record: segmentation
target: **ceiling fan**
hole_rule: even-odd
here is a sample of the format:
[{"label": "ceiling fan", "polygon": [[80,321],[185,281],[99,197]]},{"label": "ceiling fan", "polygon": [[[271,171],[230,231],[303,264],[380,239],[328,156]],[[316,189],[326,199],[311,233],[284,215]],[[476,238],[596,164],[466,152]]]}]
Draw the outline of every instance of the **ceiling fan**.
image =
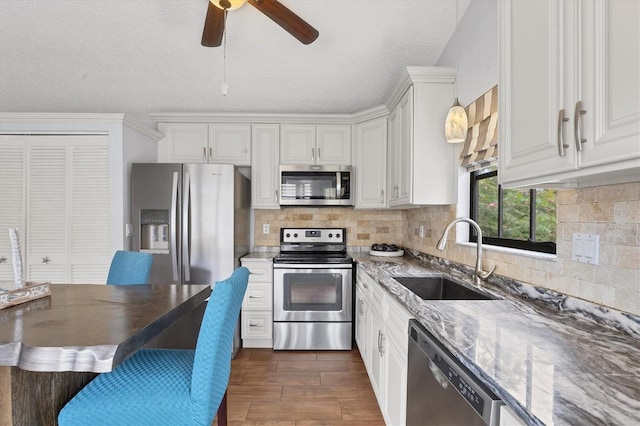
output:
[{"label": "ceiling fan", "polygon": [[210,0],[208,6],[201,44],[206,47],[216,47],[221,45],[225,28],[225,19],[227,11],[236,9],[242,6],[245,2],[250,4],[259,10],[293,36],[304,44],[311,44],[319,35],[318,31],[286,7],[276,0]]}]

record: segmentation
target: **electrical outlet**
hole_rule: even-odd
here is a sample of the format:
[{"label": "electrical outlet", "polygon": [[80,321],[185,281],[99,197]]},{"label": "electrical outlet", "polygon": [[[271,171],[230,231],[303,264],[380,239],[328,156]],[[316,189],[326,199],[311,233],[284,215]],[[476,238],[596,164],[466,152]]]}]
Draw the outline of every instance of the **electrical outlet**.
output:
[{"label": "electrical outlet", "polygon": [[270,230],[270,228],[269,224],[263,224],[263,234],[269,234]]}]

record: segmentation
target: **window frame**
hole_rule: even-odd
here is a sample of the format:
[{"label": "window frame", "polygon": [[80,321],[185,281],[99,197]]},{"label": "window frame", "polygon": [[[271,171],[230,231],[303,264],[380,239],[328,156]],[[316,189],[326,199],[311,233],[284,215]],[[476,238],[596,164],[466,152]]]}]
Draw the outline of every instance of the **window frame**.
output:
[{"label": "window frame", "polygon": [[[483,236],[483,244],[498,246],[549,254],[556,254],[557,250],[557,246],[556,242],[536,242],[532,240],[536,229],[536,189],[529,189],[529,196],[530,205],[529,214],[529,237],[527,241],[498,237],[493,237]],[[498,169],[482,173],[481,170],[470,171],[470,203],[469,210],[470,218],[477,222],[478,210],[477,203],[478,199],[477,182],[481,180],[498,176]],[[503,228],[503,189],[501,184],[498,184],[498,233],[502,236]],[[477,235],[473,227],[469,226],[469,242],[477,243]]]}]

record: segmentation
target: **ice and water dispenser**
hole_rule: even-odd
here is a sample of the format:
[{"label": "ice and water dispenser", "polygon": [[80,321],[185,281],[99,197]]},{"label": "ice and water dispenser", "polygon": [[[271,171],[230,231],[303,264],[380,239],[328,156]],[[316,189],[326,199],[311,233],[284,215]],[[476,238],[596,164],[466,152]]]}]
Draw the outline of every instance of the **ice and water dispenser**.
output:
[{"label": "ice and water dispenser", "polygon": [[169,222],[169,210],[143,209],[140,212],[140,251],[144,252],[165,253],[169,253]]}]

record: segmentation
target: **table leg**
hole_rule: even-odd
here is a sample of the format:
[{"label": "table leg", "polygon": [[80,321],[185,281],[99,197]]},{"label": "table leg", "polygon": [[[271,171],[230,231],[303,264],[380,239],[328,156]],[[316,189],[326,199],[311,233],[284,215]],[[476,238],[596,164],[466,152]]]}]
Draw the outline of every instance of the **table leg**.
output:
[{"label": "table leg", "polygon": [[81,389],[98,374],[97,373],[81,372],[33,372],[20,369],[16,367],[0,367],[0,388],[2,395],[0,402],[0,425],[39,425],[48,426],[57,424],[57,415],[64,405]]}]

